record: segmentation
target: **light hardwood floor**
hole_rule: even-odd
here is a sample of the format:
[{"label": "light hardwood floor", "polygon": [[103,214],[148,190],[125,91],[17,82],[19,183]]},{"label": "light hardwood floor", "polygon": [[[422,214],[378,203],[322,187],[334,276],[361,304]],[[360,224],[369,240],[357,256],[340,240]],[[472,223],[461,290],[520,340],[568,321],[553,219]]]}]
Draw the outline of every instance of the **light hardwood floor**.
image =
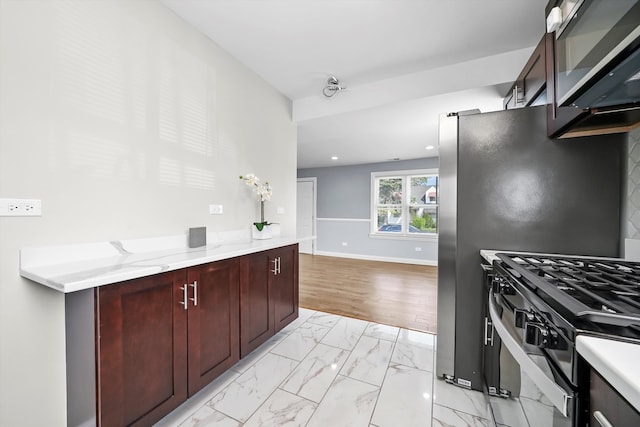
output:
[{"label": "light hardwood floor", "polygon": [[437,267],[331,257],[300,254],[299,275],[299,303],[302,307],[425,332],[436,333],[437,309]]}]

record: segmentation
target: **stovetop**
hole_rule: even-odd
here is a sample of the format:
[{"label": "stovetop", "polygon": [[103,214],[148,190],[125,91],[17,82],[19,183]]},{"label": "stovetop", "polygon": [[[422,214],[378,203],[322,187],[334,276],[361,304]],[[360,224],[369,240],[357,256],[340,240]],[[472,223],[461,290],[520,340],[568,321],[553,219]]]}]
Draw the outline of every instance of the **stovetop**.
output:
[{"label": "stovetop", "polygon": [[545,300],[558,311],[564,313],[568,320],[579,327],[586,323],[602,325],[609,329],[622,327],[636,329],[640,334],[640,263],[618,260],[561,256],[531,255],[500,253],[498,255],[503,267]]}]

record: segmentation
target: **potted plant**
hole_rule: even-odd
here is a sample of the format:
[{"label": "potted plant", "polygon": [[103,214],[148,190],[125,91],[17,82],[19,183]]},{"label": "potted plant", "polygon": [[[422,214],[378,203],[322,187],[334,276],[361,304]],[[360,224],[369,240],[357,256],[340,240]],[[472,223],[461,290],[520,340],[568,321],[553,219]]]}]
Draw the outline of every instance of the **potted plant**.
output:
[{"label": "potted plant", "polygon": [[267,182],[261,184],[259,178],[253,174],[248,174],[244,176],[240,175],[240,179],[244,181],[247,186],[251,187],[258,196],[260,200],[260,222],[254,222],[252,226],[252,237],[255,239],[268,239],[272,237],[272,235],[269,222],[265,221],[264,216],[264,207],[265,201],[269,201],[272,194],[272,186]]}]

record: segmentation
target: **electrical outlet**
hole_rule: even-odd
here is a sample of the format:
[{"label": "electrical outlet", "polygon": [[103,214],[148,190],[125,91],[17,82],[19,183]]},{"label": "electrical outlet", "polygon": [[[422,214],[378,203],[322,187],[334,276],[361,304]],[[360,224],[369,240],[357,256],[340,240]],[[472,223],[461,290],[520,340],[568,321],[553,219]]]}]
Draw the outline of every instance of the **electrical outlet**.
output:
[{"label": "electrical outlet", "polygon": [[284,214],[285,212],[285,211],[284,207],[277,207],[276,213],[279,214]]},{"label": "electrical outlet", "polygon": [[0,199],[0,216],[42,216],[42,207],[41,200],[35,199]]},{"label": "electrical outlet", "polygon": [[422,251],[422,247],[415,247],[415,251],[417,252],[421,252]]}]

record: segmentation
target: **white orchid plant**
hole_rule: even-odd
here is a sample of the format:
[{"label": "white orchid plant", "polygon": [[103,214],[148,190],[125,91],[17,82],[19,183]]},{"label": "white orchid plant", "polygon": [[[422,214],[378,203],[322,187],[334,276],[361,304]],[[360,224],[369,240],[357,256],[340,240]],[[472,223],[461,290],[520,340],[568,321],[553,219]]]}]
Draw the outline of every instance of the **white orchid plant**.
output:
[{"label": "white orchid plant", "polygon": [[253,174],[248,174],[244,176],[240,175],[240,179],[244,181],[247,186],[252,187],[253,191],[259,196],[260,200],[261,214],[260,222],[253,223],[259,231],[262,231],[263,227],[270,224],[264,220],[264,202],[269,201],[272,195],[272,188],[269,182],[261,183],[259,178]]}]

